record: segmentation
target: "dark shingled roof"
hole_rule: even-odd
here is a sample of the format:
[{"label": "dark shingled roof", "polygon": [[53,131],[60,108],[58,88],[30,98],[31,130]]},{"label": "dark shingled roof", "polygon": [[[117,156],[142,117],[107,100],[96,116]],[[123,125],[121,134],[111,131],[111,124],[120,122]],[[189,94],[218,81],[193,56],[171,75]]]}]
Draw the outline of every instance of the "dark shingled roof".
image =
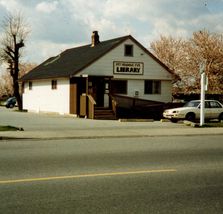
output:
[{"label": "dark shingled roof", "polygon": [[36,67],[28,73],[24,75],[21,79],[23,81],[39,79],[57,78],[62,77],[68,77],[72,76],[76,74],[91,64],[111,50],[127,39],[132,36],[126,36],[118,38],[101,42],[93,47],[91,47],[91,44],[84,46],[68,49],[56,56],[52,57],[45,61],[43,63]]},{"label": "dark shingled roof", "polygon": [[173,75],[173,72],[169,70],[169,68],[159,60],[144,47],[136,40],[130,35],[126,36],[104,41],[99,43],[93,47],[91,47],[91,44],[84,46],[68,49],[56,56],[50,58],[23,76],[20,80],[25,81],[39,79],[59,78],[62,77],[69,77],[73,76],[94,62],[126,40],[129,39],[133,40],[136,44],[140,47],[151,57],[162,66],[169,72]]}]

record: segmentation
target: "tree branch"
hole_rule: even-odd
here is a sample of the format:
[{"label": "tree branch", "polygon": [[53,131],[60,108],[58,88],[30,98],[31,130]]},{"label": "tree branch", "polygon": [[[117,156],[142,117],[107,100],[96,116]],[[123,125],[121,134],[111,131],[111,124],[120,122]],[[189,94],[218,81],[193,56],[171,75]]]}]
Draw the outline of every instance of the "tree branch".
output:
[{"label": "tree branch", "polygon": [[15,51],[9,46],[7,46],[6,49],[3,49],[6,54],[13,60],[15,59]]}]

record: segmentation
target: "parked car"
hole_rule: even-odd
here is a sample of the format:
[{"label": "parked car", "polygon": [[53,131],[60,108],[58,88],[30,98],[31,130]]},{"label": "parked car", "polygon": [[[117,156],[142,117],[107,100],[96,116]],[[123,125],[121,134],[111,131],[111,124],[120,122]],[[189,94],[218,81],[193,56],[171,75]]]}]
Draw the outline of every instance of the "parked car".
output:
[{"label": "parked car", "polygon": [[[183,107],[171,109],[168,109],[163,112],[163,117],[169,119],[173,122],[177,122],[179,120],[187,120],[192,121],[200,118],[200,100],[192,100],[184,105]],[[205,100],[205,119],[209,119],[207,120],[214,119],[223,120],[223,106],[219,101],[213,100]]]},{"label": "parked car", "polygon": [[17,102],[16,97],[10,97],[6,102],[5,106],[7,107],[5,108],[11,108],[15,107],[15,106]]}]

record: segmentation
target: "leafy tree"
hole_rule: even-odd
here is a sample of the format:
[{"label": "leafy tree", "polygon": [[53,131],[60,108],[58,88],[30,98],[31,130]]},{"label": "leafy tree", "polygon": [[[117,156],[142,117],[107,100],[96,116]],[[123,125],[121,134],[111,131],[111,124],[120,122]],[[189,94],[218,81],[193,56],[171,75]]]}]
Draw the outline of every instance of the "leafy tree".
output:
[{"label": "leafy tree", "polygon": [[[0,97],[5,96],[9,96],[13,95],[13,83],[12,78],[10,72],[4,71],[0,76]],[[38,65],[34,63],[24,63],[19,65],[20,70],[19,71],[19,78],[20,78],[25,74]]]},{"label": "leafy tree", "polygon": [[13,86],[13,95],[16,97],[19,109],[20,110],[22,110],[22,101],[21,96],[19,92],[19,85],[18,81],[19,75],[19,67],[21,56],[21,50],[25,45],[25,41],[29,32],[29,30],[27,26],[21,13],[18,13],[14,14],[8,14],[3,21],[3,28],[4,32],[1,39],[0,43],[1,47],[0,52],[0,61],[8,64],[8,70],[12,78]]},{"label": "leafy tree", "polygon": [[10,74],[7,72],[2,72],[2,73],[0,77],[0,98],[4,96],[11,96],[13,93],[12,82]]},{"label": "leafy tree", "polygon": [[[188,51],[188,56],[190,56],[190,62],[194,63],[195,68],[199,66],[200,62],[202,62],[202,61],[206,63],[206,71],[205,71],[208,78],[208,93],[213,94],[219,94],[223,93],[223,60],[222,62],[223,56],[223,39],[221,34],[213,33],[209,33],[208,31],[204,30],[203,31],[195,32],[192,38],[189,42],[188,47],[187,53]],[[198,81],[199,79],[199,73],[197,79]]]},{"label": "leafy tree", "polygon": [[154,54],[179,76],[180,80],[176,82],[173,86],[173,93],[200,93],[200,78],[199,67],[201,63],[206,62],[206,73],[208,77],[209,82],[208,89],[209,94],[223,94],[223,60],[222,62],[223,54],[223,39],[221,34],[211,33],[205,30],[201,30],[203,31],[193,32],[192,38],[186,39],[169,37],[161,36],[160,39],[151,43],[151,48]]}]

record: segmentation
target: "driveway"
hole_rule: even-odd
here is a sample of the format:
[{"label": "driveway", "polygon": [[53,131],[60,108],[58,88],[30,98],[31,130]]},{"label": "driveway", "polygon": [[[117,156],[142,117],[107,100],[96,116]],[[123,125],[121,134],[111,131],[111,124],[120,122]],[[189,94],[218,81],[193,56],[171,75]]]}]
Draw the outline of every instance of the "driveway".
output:
[{"label": "driveway", "polygon": [[129,127],[134,129],[147,128],[151,129],[156,128],[178,128],[182,125],[171,123],[162,123],[158,121],[152,122],[120,122],[117,120],[94,120],[81,118],[77,118],[72,116],[68,116],[55,114],[51,114],[19,112],[14,109],[7,109],[3,107],[0,107],[0,125],[9,125],[23,128],[27,131],[53,131],[60,130],[58,131],[69,130],[104,129],[113,129],[125,127],[125,128]]}]

